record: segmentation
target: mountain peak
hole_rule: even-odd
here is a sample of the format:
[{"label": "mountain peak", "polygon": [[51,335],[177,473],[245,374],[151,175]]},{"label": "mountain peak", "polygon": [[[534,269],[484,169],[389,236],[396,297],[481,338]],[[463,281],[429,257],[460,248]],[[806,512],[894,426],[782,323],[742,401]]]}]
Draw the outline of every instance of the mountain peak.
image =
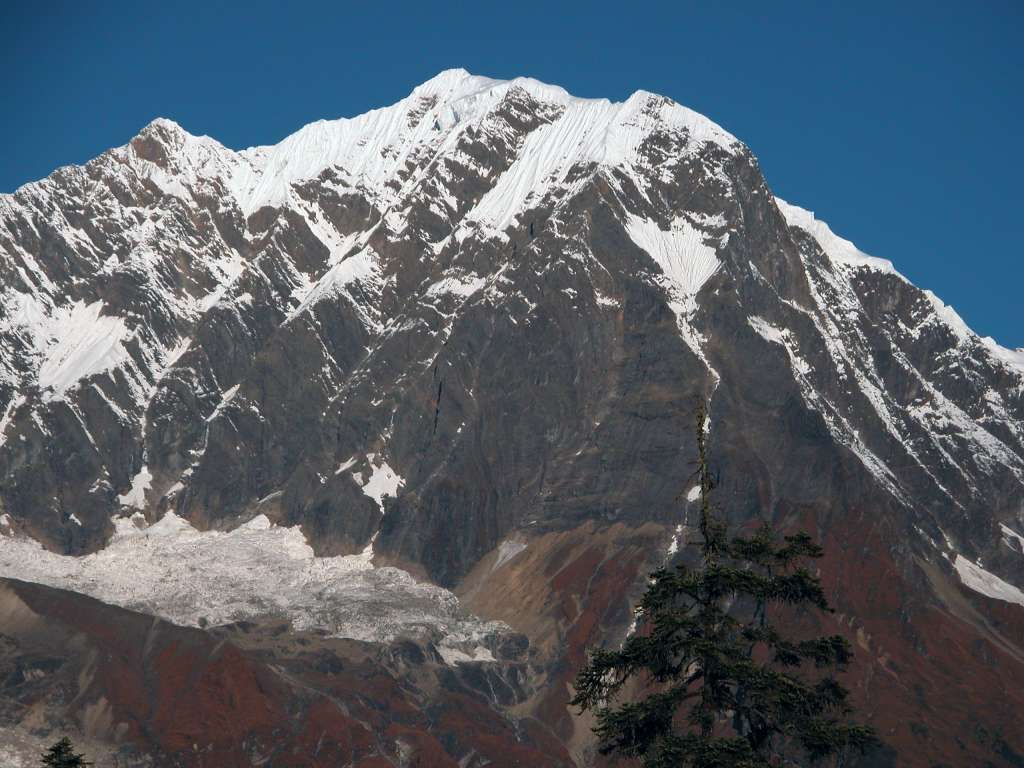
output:
[{"label": "mountain peak", "polygon": [[156,117],[140,130],[139,135],[154,133],[177,134],[182,134],[187,133],[177,122],[165,117]]},{"label": "mountain peak", "polygon": [[188,135],[177,123],[166,118],[158,117],[149,123],[130,141],[129,145],[137,157],[150,162],[166,170],[172,156],[186,143]]},{"label": "mountain peak", "polygon": [[189,138],[194,138],[178,123],[168,118],[162,117],[157,117],[144,126],[133,139],[133,142],[137,140],[146,141],[156,141],[168,147],[178,148],[184,145]]},{"label": "mountain peak", "polygon": [[414,88],[413,93],[424,94],[442,92],[469,79],[476,77],[463,68],[452,68],[441,71],[441,72]]},{"label": "mountain peak", "polygon": [[[520,171],[532,167],[538,174],[536,182],[551,176],[564,177],[575,163],[605,165],[629,163],[646,137],[659,127],[685,134],[693,148],[710,141],[730,151],[738,140],[709,119],[668,99],[640,90],[624,102],[574,97],[563,88],[525,77],[505,81],[472,74],[461,68],[446,69],[412,90],[411,94],[397,103],[350,118],[323,120],[306,125],[276,145],[249,149],[240,154],[245,160],[231,185],[244,212],[284,203],[294,182],[314,177],[328,167],[337,166],[354,180],[376,191],[384,199],[396,193],[386,185],[411,157],[424,153],[435,155],[450,150],[458,135],[471,126],[479,127],[500,108],[514,88],[525,92],[550,115],[522,138],[524,152],[539,152],[546,165],[542,168],[524,158]],[[507,211],[497,218],[500,229],[515,212]],[[523,191],[531,185],[518,185]]]}]

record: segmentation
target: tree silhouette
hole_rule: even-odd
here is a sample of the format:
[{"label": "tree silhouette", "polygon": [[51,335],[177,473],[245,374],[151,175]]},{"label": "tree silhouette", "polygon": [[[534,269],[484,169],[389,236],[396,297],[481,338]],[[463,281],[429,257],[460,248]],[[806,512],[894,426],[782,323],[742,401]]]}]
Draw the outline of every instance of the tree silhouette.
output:
[{"label": "tree silhouette", "polygon": [[65,736],[49,748],[41,757],[41,765],[47,768],[80,768],[93,765],[93,763],[85,761],[84,755],[75,753],[72,743],[69,738]]},{"label": "tree silhouette", "polygon": [[[630,636],[620,650],[596,650],[576,679],[574,705],[596,713],[600,753],[640,758],[645,768],[774,768],[829,759],[840,766],[851,749],[863,750],[877,743],[873,729],[849,721],[848,691],[834,677],[853,658],[849,642],[839,635],[798,640],[789,637],[770,619],[769,607],[830,611],[818,578],[807,569],[806,561],[821,557],[824,551],[804,532],[780,538],[766,522],[751,537],[730,536],[710,503],[714,484],[706,456],[705,409],[701,407],[696,418],[700,496],[700,564],[693,569],[684,565],[656,571],[636,610],[641,633]],[[614,703],[625,683],[637,677],[654,691],[638,701]]]}]

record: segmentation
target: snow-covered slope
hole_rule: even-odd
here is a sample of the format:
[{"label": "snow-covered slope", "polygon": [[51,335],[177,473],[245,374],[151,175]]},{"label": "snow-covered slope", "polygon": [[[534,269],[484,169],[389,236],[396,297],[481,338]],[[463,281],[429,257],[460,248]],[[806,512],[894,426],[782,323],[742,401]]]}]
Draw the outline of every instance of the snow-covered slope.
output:
[{"label": "snow-covered slope", "polygon": [[[433,168],[437,158],[457,149],[459,140],[466,132],[476,130],[511,91],[520,90],[545,106],[559,110],[558,117],[528,138],[515,162],[479,204],[470,217],[502,229],[520,210],[529,197],[541,198],[548,186],[563,182],[568,171],[580,163],[627,164],[637,159],[637,146],[658,122],[689,133],[697,142],[712,141],[728,149],[736,140],[708,119],[684,107],[640,91],[623,103],[573,97],[561,88],[525,78],[504,81],[471,75],[460,68],[439,73],[398,103],[353,118],[311,123],[276,145],[241,151],[243,161],[232,166],[228,184],[243,211],[249,214],[263,206],[276,206],[288,201],[293,183],[317,177],[326,168],[339,167],[353,184],[367,188],[385,207],[395,204]],[[409,162],[421,168],[395,187],[393,181]]]},{"label": "snow-covered slope", "polygon": [[[852,242],[836,235],[826,223],[816,218],[813,213],[776,197],[776,203],[790,225],[799,227],[813,236],[822,249],[835,264],[848,266],[857,269],[861,268],[896,275],[909,284],[908,280],[896,270],[891,261],[867,255],[858,249]],[[976,341],[984,345],[994,357],[1019,371],[1024,373],[1024,349],[1010,349],[1000,345],[990,337],[981,337],[972,331],[954,309],[947,305],[932,292],[926,289],[925,293],[935,310],[935,319],[949,329],[962,342]]]}]

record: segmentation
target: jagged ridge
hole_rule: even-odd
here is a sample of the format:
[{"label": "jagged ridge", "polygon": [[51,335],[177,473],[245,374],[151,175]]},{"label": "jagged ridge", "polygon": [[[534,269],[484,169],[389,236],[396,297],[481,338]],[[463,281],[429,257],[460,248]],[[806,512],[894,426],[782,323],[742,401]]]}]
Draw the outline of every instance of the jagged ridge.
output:
[{"label": "jagged ridge", "polygon": [[[859,519],[855,535],[907,587],[896,615],[915,616],[959,586],[1012,605],[1024,580],[1021,544],[1024,484],[1024,385],[1020,354],[976,336],[937,298],[912,286],[887,262],[866,256],[806,212],[773,198],[749,149],[708,120],[662,97],[639,91],[622,104],[580,99],[532,80],[494,81],[453,69],[431,80],[398,104],[348,120],[314,123],[275,146],[235,152],[159,119],[123,147],[0,198],[0,267],[5,287],[0,312],[0,522],[5,532],[34,538],[60,553],[102,549],[132,513],[143,527],[171,512],[201,529],[234,529],[252,519],[300,529],[318,557],[373,552],[378,565],[393,564],[455,590],[477,612],[525,630],[549,662],[590,642],[613,642],[628,626],[628,598],[647,568],[677,554],[690,522],[685,471],[692,406],[709,397],[712,435],[735,524],[763,514],[816,529],[827,543]],[[605,581],[558,570],[561,547],[587,562],[597,549],[575,550],[581,541],[603,541],[604,554],[588,567],[626,569]],[[840,608],[879,634],[852,581],[837,580]],[[557,678],[545,702],[560,739],[574,738]],[[1020,648],[982,620],[978,633],[1012,655]],[[519,611],[489,601],[488,594],[524,595]],[[23,568],[10,547],[0,557],[8,574]],[[102,598],[104,583],[85,573]]]}]

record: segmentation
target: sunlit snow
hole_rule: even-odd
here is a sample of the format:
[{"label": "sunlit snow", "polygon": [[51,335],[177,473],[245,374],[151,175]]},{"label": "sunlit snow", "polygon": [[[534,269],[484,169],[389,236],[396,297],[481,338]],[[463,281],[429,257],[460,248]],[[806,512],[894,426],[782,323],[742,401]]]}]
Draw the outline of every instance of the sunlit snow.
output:
[{"label": "sunlit snow", "polygon": [[[415,174],[406,180],[402,190],[393,190],[386,185],[409,160],[425,148],[438,155],[456,142],[463,131],[485,119],[512,89],[521,89],[539,101],[563,109],[555,121],[532,132],[511,168],[502,175],[469,217],[501,229],[515,216],[527,198],[539,198],[551,186],[562,181],[570,168],[580,162],[616,163],[630,158],[656,119],[686,132],[695,146],[708,141],[730,148],[737,140],[704,116],[663,98],[639,90],[623,103],[573,97],[564,90],[526,77],[505,81],[472,75],[460,68],[445,71],[415,89],[410,96],[392,105],[351,118],[323,120],[307,125],[278,144],[244,150],[232,165],[227,183],[245,213],[287,201],[293,183],[315,177],[326,168],[335,167],[386,202],[393,202],[420,180]],[[658,100],[652,113],[652,100]]]},{"label": "sunlit snow", "polygon": [[160,616],[181,625],[216,625],[264,616],[289,618],[297,629],[323,629],[333,635],[369,641],[436,632],[449,638],[447,645],[457,645],[460,638],[478,638],[482,632],[498,630],[500,625],[483,623],[464,616],[455,595],[445,589],[417,581],[406,572],[393,567],[373,568],[370,548],[358,555],[316,558],[299,528],[275,527],[262,515],[230,532],[199,531],[172,513],[147,528],[141,515],[117,520],[117,532],[107,548],[85,557],[63,556],[47,551],[32,539],[0,537],[0,575],[79,592],[112,604]]},{"label": "sunlit snow", "polygon": [[145,492],[149,489],[152,477],[148,470],[148,468],[144,465],[137,474],[133,477],[129,491],[119,496],[118,500],[120,504],[137,509],[144,509],[146,504]]},{"label": "sunlit snow", "polygon": [[364,494],[375,501],[380,509],[384,510],[383,501],[384,497],[396,497],[398,491],[406,481],[392,469],[386,461],[378,459],[377,455],[370,453],[367,457],[370,467],[370,476],[363,483],[361,473],[358,479]]},{"label": "sunlit snow", "polygon": [[79,302],[60,309],[31,329],[37,344],[43,355],[38,373],[38,383],[41,388],[60,395],[82,378],[114,368],[126,360],[129,355],[123,344],[131,334],[122,317],[101,314],[104,303],[97,301],[90,304]]},{"label": "sunlit snow", "polygon": [[658,264],[673,286],[686,296],[695,295],[720,266],[716,249],[706,244],[706,235],[682,218],[676,219],[667,231],[654,222],[631,215],[626,226],[630,238]]},{"label": "sunlit snow", "polygon": [[1024,605],[1024,592],[993,574],[985,570],[978,565],[958,554],[954,562],[955,567],[964,585],[976,592],[989,597],[1003,601]]}]

